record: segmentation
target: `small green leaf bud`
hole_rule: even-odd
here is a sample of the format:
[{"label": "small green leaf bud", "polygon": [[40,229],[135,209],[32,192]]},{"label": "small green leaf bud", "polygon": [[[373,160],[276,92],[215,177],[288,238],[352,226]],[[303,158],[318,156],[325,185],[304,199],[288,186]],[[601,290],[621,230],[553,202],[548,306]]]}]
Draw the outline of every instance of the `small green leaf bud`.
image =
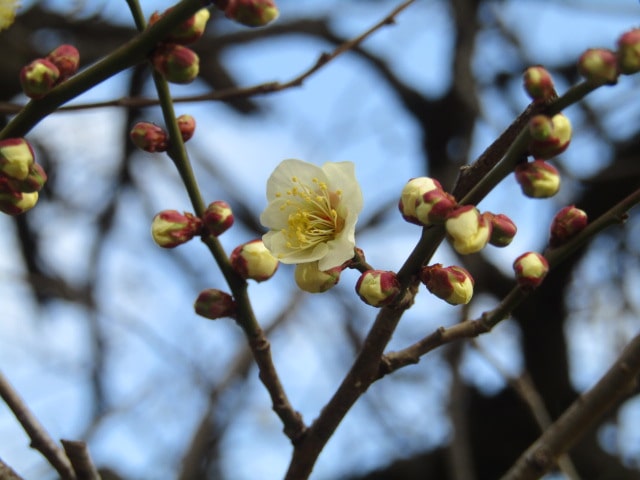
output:
[{"label": "small green leaf bud", "polygon": [[261,239],[257,239],[236,247],[232,252],[230,256],[231,265],[240,276],[245,279],[252,279],[259,283],[272,277],[275,273],[279,265],[278,261],[265,246]]},{"label": "small green leaf bud", "polygon": [[356,284],[356,291],[359,297],[366,303],[374,307],[381,307],[389,304],[394,301],[399,294],[401,290],[400,284],[395,273],[391,271],[375,270],[366,270],[359,278]]},{"label": "small green leaf bud", "polygon": [[49,60],[41,58],[33,61],[21,69],[20,76],[20,81],[24,94],[33,99],[38,99],[43,97],[55,86],[59,79],[60,73],[57,67]]},{"label": "small green leaf bud", "polygon": [[199,294],[194,304],[194,309],[197,314],[206,318],[214,320],[225,317],[234,317],[236,312],[236,304],[231,295],[228,294],[217,289],[206,289]]},{"label": "small green leaf bud", "polygon": [[163,248],[174,248],[190,240],[201,232],[202,225],[201,220],[190,213],[186,213],[182,214],[175,210],[164,210],[156,215],[153,219],[151,227],[151,231],[152,237],[156,244]]},{"label": "small green leaf bud", "polygon": [[474,280],[468,271],[462,267],[458,266],[443,267],[440,263],[435,265],[423,267],[420,273],[420,279],[430,292],[448,303],[452,305],[467,304],[473,296]]},{"label": "small green leaf bud", "polygon": [[521,163],[515,169],[515,177],[523,192],[527,196],[531,198],[546,198],[554,196],[560,190],[561,178],[557,169],[543,160],[534,160],[536,161]]}]

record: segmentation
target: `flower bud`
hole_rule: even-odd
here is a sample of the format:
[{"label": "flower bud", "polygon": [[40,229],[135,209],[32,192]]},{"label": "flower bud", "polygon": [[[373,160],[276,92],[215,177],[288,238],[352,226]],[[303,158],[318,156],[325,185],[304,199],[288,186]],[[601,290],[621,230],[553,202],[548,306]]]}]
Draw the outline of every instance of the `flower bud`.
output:
[{"label": "flower bud", "polygon": [[275,20],[279,15],[279,10],[273,0],[229,0],[224,10],[225,16],[230,19],[235,21],[243,25],[251,27],[259,27],[264,26]]},{"label": "flower bud", "polygon": [[543,102],[556,96],[553,80],[549,72],[543,66],[533,66],[526,69],[523,75],[523,85],[525,90],[532,100],[536,102]]},{"label": "flower bud", "polygon": [[[205,8],[203,8],[181,24],[173,29],[166,38],[166,41],[185,45],[193,43],[200,39],[204,33],[206,25],[210,17],[209,11]],[[154,12],[149,20],[149,27],[173,9],[169,8],[164,13]]]},{"label": "flower bud", "polygon": [[529,151],[533,157],[547,159],[553,157],[563,152],[569,145],[572,134],[571,124],[568,118],[562,114],[557,114],[550,118],[551,123],[543,122],[539,116],[533,117],[529,124],[529,130],[532,137],[532,140],[529,146]]},{"label": "flower bud", "polygon": [[184,142],[188,141],[193,135],[195,131],[196,125],[195,119],[192,115],[184,114],[177,117],[177,124]]},{"label": "flower bud", "polygon": [[593,48],[585,51],[580,57],[578,61],[578,71],[587,81],[595,85],[607,84],[612,85],[617,82],[618,74],[617,58],[615,53],[611,50],[599,48]]},{"label": "flower bud", "polygon": [[49,92],[56,84],[60,76],[58,68],[49,60],[40,58],[33,61],[21,69],[20,76],[20,82],[24,93],[29,97],[35,99],[41,98]]},{"label": "flower bud", "polygon": [[230,228],[234,222],[234,217],[231,208],[227,202],[219,200],[209,204],[203,215],[202,220],[205,227],[209,233],[217,237],[218,236]]},{"label": "flower bud", "polygon": [[358,295],[363,301],[369,305],[376,307],[381,307],[390,303],[399,295],[401,289],[400,284],[395,273],[391,271],[373,270],[366,270],[359,278],[355,287]]},{"label": "flower bud", "polygon": [[0,140],[0,171],[9,177],[19,180],[24,180],[29,174],[34,163],[34,153],[32,148],[28,142],[23,138],[11,138]]},{"label": "flower bud", "polygon": [[473,295],[474,280],[468,271],[462,267],[458,266],[443,267],[440,263],[435,265],[423,267],[420,273],[420,279],[430,292],[448,303],[452,305],[467,304],[471,299]]},{"label": "flower bud", "polygon": [[39,196],[38,192],[25,193],[17,191],[13,192],[0,192],[0,211],[6,214],[14,216],[21,214],[29,210],[35,206],[38,200]]},{"label": "flower bud", "polygon": [[621,73],[626,74],[632,74],[640,71],[640,28],[636,28],[625,33],[619,37],[617,44],[618,48],[617,53],[618,66]]},{"label": "flower bud", "polygon": [[424,226],[437,223],[442,223],[451,210],[456,207],[456,202],[453,196],[445,192],[437,180],[426,177],[420,177],[410,180],[403,189],[398,206],[404,219],[412,223]]},{"label": "flower bud", "polygon": [[536,288],[541,284],[549,269],[549,264],[545,257],[538,253],[534,252],[528,252],[519,256],[514,262],[513,266],[517,282],[521,287],[528,288]]},{"label": "flower bud", "polygon": [[164,210],[157,214],[153,219],[151,227],[151,234],[156,244],[163,248],[173,248],[190,240],[201,231],[201,220],[190,213],[186,213],[182,214],[175,210]]},{"label": "flower bud", "polygon": [[130,131],[130,137],[133,143],[139,148],[147,152],[163,152],[167,150],[168,146],[168,136],[164,129],[150,122],[137,122]]},{"label": "flower bud", "polygon": [[58,79],[58,83],[68,78],[76,73],[78,69],[80,60],[79,51],[72,45],[64,44],[59,46],[48,54],[46,58],[57,67],[60,75]]},{"label": "flower bud", "polygon": [[267,249],[261,239],[257,239],[236,247],[232,252],[230,256],[230,262],[235,271],[244,279],[252,279],[258,282],[266,280],[272,277],[278,268],[279,262]]},{"label": "flower bud", "polygon": [[302,263],[296,265],[294,278],[297,285],[301,290],[311,293],[321,293],[327,291],[338,283],[342,269],[341,265],[326,271],[320,271],[318,267],[318,261],[314,262]]},{"label": "flower bud", "polygon": [[191,82],[198,76],[199,70],[199,57],[194,51],[187,47],[177,44],[163,44],[152,54],[152,62],[156,70],[169,82],[179,84],[186,84]]},{"label": "flower bud", "polygon": [[516,179],[525,195],[532,198],[547,198],[553,196],[559,191],[561,180],[558,170],[550,164],[542,160],[534,160],[536,161],[519,164],[515,169],[515,173]]},{"label": "flower bud", "polygon": [[557,247],[565,243],[580,232],[587,226],[588,220],[587,214],[582,210],[572,205],[563,208],[556,214],[552,222],[550,230],[550,239],[549,243],[552,248]]},{"label": "flower bud", "polygon": [[42,166],[34,162],[31,166],[28,174],[25,179],[19,180],[9,177],[6,180],[12,190],[27,193],[33,193],[41,190],[47,180],[47,176]]},{"label": "flower bud", "polygon": [[455,250],[461,254],[470,254],[480,251],[488,242],[491,235],[491,222],[485,217],[481,215],[477,208],[471,205],[465,205],[455,209],[450,213],[445,222],[445,227],[447,232],[447,236]]},{"label": "flower bud", "polygon": [[199,294],[194,304],[195,312],[199,315],[213,320],[225,317],[234,317],[236,310],[236,304],[231,295],[228,294],[217,289],[206,289]]},{"label": "flower bud", "polygon": [[507,216],[503,214],[494,214],[487,212],[483,214],[490,222],[492,226],[491,236],[488,242],[497,247],[504,247],[510,244],[517,232],[517,228],[514,222]]}]

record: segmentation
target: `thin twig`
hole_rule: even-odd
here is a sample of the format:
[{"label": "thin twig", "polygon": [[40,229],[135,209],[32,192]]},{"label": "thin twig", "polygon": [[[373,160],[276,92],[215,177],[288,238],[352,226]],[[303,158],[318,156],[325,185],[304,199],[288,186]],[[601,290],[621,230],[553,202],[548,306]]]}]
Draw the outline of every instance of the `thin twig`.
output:
[{"label": "thin twig", "polygon": [[637,386],[637,377],[640,373],[640,334],[630,342],[617,360],[608,371],[597,383],[593,388],[574,401],[558,420],[539,437],[520,457],[507,473],[503,476],[501,480],[533,480],[539,478],[555,466],[558,457],[569,450],[576,441],[607,412],[607,410],[633,391]]},{"label": "thin twig", "polygon": [[0,459],[0,480],[25,480],[20,476],[8,465]]},{"label": "thin twig", "polygon": [[58,473],[63,480],[76,480],[76,476],[71,464],[63,451],[49,435],[45,429],[29,409],[26,404],[1,371],[0,372],[0,396],[11,410],[31,440],[30,446],[42,453],[42,454]]}]

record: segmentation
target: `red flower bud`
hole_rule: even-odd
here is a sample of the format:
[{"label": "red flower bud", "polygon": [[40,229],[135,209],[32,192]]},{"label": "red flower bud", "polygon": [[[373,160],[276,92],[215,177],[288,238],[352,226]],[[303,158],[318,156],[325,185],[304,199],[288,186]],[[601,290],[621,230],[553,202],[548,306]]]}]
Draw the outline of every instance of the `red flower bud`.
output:
[{"label": "red flower bud", "polygon": [[412,223],[424,226],[437,223],[443,223],[448,214],[455,208],[457,204],[453,196],[445,192],[437,180],[426,177],[419,177],[410,180],[405,186],[402,191],[398,206],[404,219]]},{"label": "red flower bud", "polygon": [[543,102],[556,96],[553,80],[549,72],[543,66],[533,66],[526,69],[523,75],[523,85],[525,90],[532,100],[536,102]]},{"label": "red flower bud", "polygon": [[231,208],[227,202],[220,200],[213,202],[208,206],[203,215],[202,220],[205,227],[213,236],[218,236],[230,228],[234,222],[234,217]]},{"label": "red flower bud", "polygon": [[195,131],[196,125],[195,119],[190,115],[184,114],[177,117],[177,124],[184,142],[188,141],[193,135]]},{"label": "red flower bud", "polygon": [[38,99],[43,97],[55,86],[59,79],[60,73],[57,67],[49,60],[40,58],[35,60],[21,69],[20,76],[20,81],[24,94],[33,99]]},{"label": "red flower bud", "polygon": [[194,304],[195,312],[199,315],[213,320],[225,317],[234,317],[236,310],[236,304],[231,295],[216,289],[206,289],[206,290],[201,291]]},{"label": "red flower bud", "polygon": [[510,244],[517,232],[517,228],[514,222],[507,216],[503,214],[493,214],[486,211],[483,215],[487,217],[490,221],[492,226],[492,232],[489,241],[492,245],[499,247],[504,247]]},{"label": "red flower bud", "polygon": [[27,193],[16,191],[9,191],[0,191],[0,211],[6,214],[13,216],[21,214],[29,210],[35,206],[39,197],[38,192]]},{"label": "red flower bud", "polygon": [[60,75],[58,81],[58,83],[68,78],[76,73],[78,69],[80,60],[79,50],[72,45],[64,44],[59,46],[51,52],[50,52],[46,58],[58,68]]},{"label": "red flower bud", "polygon": [[139,148],[147,152],[163,152],[167,150],[168,146],[168,136],[164,129],[150,122],[137,122],[130,131],[130,137],[133,143]]},{"label": "red flower bud", "polygon": [[231,265],[240,276],[245,279],[252,279],[258,282],[264,281],[272,277],[275,273],[279,264],[278,260],[269,252],[261,239],[257,239],[239,246],[234,249],[230,256]]},{"label": "red flower bud", "polygon": [[588,223],[588,218],[586,213],[572,205],[563,208],[556,214],[552,222],[550,230],[550,238],[549,243],[552,248],[557,247],[565,243],[584,229]]},{"label": "red flower bud", "polygon": [[273,0],[228,0],[224,9],[225,16],[230,19],[249,27],[257,27],[264,26],[273,21],[279,16],[278,8]]},{"label": "red flower bud", "polygon": [[534,252],[528,252],[519,256],[514,262],[513,266],[517,282],[522,288],[532,289],[537,287],[541,284],[549,270],[549,264],[545,257],[538,253]]},{"label": "red flower bud", "polygon": [[361,274],[358,280],[355,288],[358,295],[363,301],[369,305],[376,307],[381,307],[389,304],[394,301],[399,294],[401,290],[400,284],[395,273],[391,271],[375,270],[368,270]]},{"label": "red flower bud", "polygon": [[164,248],[173,248],[190,240],[201,231],[202,224],[201,220],[190,213],[186,213],[182,214],[175,210],[164,210],[156,215],[152,221],[151,230],[152,236],[156,244]]},{"label": "red flower bud", "polygon": [[177,44],[163,44],[152,54],[152,62],[156,70],[169,82],[179,84],[186,84],[192,82],[197,76],[199,72],[199,57],[194,51],[187,47]]},{"label": "red flower bud", "polygon": [[321,293],[326,291],[336,285],[339,281],[342,270],[342,266],[335,267],[326,271],[320,271],[318,267],[318,261],[313,262],[303,263],[296,265],[294,277],[297,285],[301,290],[311,293]]},{"label": "red flower bud", "polygon": [[578,61],[578,72],[589,82],[596,85],[607,84],[612,85],[617,82],[618,74],[617,55],[612,51],[607,49],[596,48],[586,50],[581,56]]},{"label": "red flower bud", "polygon": [[27,178],[35,161],[33,149],[26,139],[22,138],[9,138],[0,141],[0,171],[7,176],[17,180],[23,180]]},{"label": "red flower bud", "polygon": [[618,48],[617,55],[619,69],[622,74],[632,74],[640,71],[640,28],[636,28],[623,34],[618,40],[617,44]]},{"label": "red flower bud", "polygon": [[558,170],[550,164],[542,160],[536,160],[532,162],[526,162],[518,165],[515,170],[516,179],[525,195],[532,198],[547,198],[556,194],[559,190],[561,181]]},{"label": "red flower bud", "polygon": [[529,151],[531,155],[537,158],[549,159],[563,152],[568,147],[571,140],[572,132],[571,124],[568,118],[562,114],[557,114],[550,118],[543,120],[544,116],[539,115],[532,118],[529,124],[529,129],[532,139],[529,147]]},{"label": "red flower bud", "polygon": [[471,299],[473,295],[474,280],[468,271],[462,267],[457,266],[442,267],[441,263],[435,265],[423,267],[420,273],[420,278],[430,292],[448,303],[452,305],[467,304]]}]

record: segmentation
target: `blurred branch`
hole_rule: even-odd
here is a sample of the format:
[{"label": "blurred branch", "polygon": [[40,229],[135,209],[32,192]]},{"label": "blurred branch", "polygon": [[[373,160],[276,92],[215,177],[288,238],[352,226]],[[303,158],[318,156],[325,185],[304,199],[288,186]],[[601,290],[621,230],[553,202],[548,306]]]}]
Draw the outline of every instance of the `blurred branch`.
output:
[{"label": "blurred branch", "polygon": [[5,463],[0,459],[0,480],[25,480],[17,474],[10,466]]},{"label": "blurred branch", "polygon": [[615,363],[593,388],[576,400],[554,424],[543,433],[540,437],[518,460],[501,480],[535,480],[547,472],[554,466],[559,455],[567,451],[581,436],[592,425],[613,405],[627,395],[637,387],[637,377],[640,373],[640,335],[637,335],[627,346]]},{"label": "blurred branch", "polygon": [[86,443],[81,441],[61,440],[64,450],[72,465],[78,480],[100,480],[100,475],[95,467],[88,451]]},{"label": "blurred branch", "polygon": [[[300,86],[311,76],[342,54],[354,49],[374,33],[383,27],[394,23],[395,17],[416,0],[407,0],[392,11],[380,21],[361,34],[340,44],[330,53],[325,52],[321,54],[312,66],[297,76],[285,82],[271,81],[247,87],[233,87],[200,95],[184,96],[172,98],[174,103],[180,103],[210,101],[223,101],[273,93]],[[162,102],[157,99],[135,97],[133,98],[123,98],[110,101],[87,103],[62,107],[56,111],[63,111],[110,107],[134,107],[138,108],[158,105]],[[16,113],[24,107],[9,103],[5,103],[0,110],[3,113]]]},{"label": "blurred branch", "polygon": [[[510,387],[514,390],[529,409],[541,432],[546,431],[552,423],[552,419],[545,405],[542,397],[536,388],[530,376],[526,371],[517,377],[510,374],[491,353],[484,348],[478,342],[474,340],[473,345],[500,374],[507,382]],[[567,454],[559,455],[558,461],[558,465],[569,480],[579,480],[580,477],[573,464],[570,458]]]},{"label": "blurred branch", "polygon": [[30,446],[40,452],[54,468],[59,474],[63,480],[78,480],[69,460],[66,456],[64,452],[49,435],[44,428],[30,410],[26,404],[4,375],[0,372],[0,396],[11,410],[31,440]]}]

